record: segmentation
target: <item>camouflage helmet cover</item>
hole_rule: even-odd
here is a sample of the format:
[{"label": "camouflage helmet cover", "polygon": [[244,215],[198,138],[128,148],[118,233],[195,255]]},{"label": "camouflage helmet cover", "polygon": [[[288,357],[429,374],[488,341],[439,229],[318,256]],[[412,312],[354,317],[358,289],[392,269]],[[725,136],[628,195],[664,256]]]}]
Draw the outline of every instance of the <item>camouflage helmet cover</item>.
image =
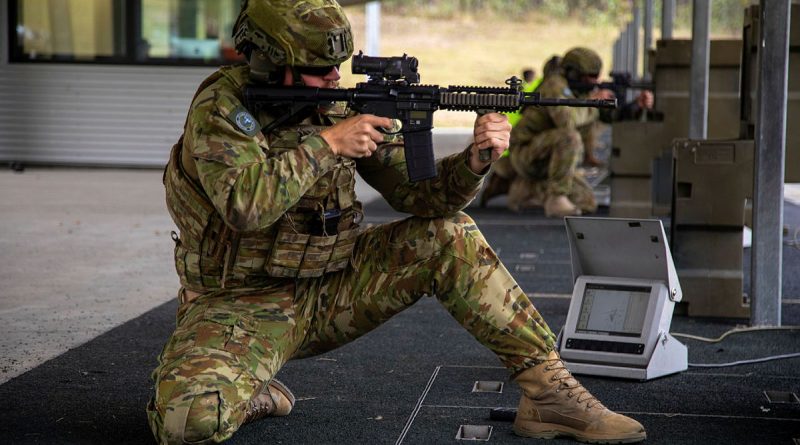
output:
[{"label": "camouflage helmet cover", "polygon": [[602,68],[602,60],[598,54],[593,50],[585,47],[577,47],[568,51],[561,60],[561,66],[564,71],[574,70],[580,75],[585,75],[594,76],[599,75]]},{"label": "camouflage helmet cover", "polygon": [[243,51],[248,42],[264,53],[276,66],[329,66],[339,64],[347,60],[353,53],[353,42],[350,24],[341,7],[336,1],[328,0],[288,1],[282,0],[245,0],[234,28],[233,36],[237,49]]}]

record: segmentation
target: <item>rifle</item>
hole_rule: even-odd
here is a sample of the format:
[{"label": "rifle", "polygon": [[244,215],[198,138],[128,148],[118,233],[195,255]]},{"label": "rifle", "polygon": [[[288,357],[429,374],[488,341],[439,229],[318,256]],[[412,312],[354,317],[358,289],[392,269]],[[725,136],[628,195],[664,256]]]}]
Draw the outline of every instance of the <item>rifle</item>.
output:
[{"label": "rifle", "polygon": [[[521,91],[521,81],[514,76],[506,81],[507,87],[482,87],[419,85],[418,60],[405,54],[401,57],[369,57],[360,52],[352,60],[352,73],[357,74],[367,74],[368,81],[347,89],[334,89],[290,86],[248,85],[243,92],[246,105],[251,112],[257,113],[262,109],[277,107],[283,111],[282,115],[262,128],[262,132],[268,133],[295,116],[317,109],[322,104],[333,102],[347,102],[352,109],[362,114],[372,114],[401,121],[405,157],[410,181],[426,180],[437,176],[432,141],[433,113],[437,110],[474,111],[479,113],[516,111],[526,106],[558,106],[616,108],[616,99],[608,100],[552,99],[541,98],[538,93],[525,93]],[[492,155],[489,149],[479,151],[481,160],[488,161]]]},{"label": "rifle", "polygon": [[613,71],[609,73],[613,81],[609,82],[592,83],[572,82],[569,83],[571,89],[580,92],[588,92],[597,89],[607,89],[613,91],[616,97],[623,101],[626,99],[628,89],[639,90],[654,90],[654,84],[650,82],[635,81],[630,72]]}]

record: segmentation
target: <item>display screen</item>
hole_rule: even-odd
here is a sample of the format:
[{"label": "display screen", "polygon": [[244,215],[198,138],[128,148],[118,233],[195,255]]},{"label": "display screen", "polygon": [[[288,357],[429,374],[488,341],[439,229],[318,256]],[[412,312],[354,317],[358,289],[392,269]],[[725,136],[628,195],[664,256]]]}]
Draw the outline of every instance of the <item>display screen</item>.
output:
[{"label": "display screen", "polygon": [[575,332],[636,337],[641,335],[651,292],[651,288],[646,286],[631,286],[608,284],[586,283],[579,316]]}]

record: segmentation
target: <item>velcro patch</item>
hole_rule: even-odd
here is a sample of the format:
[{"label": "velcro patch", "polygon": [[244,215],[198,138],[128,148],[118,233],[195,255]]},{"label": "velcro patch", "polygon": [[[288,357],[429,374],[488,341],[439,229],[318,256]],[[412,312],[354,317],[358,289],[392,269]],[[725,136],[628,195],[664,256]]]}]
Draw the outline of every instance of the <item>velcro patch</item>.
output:
[{"label": "velcro patch", "polygon": [[260,130],[260,124],[244,107],[240,106],[232,111],[226,118],[238,128],[246,134],[251,137],[255,136]]}]

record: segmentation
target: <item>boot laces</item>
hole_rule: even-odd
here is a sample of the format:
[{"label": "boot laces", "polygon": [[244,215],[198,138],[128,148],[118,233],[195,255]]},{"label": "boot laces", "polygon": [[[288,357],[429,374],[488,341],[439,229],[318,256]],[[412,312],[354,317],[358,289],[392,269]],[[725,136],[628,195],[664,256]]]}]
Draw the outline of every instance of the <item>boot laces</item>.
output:
[{"label": "boot laces", "polygon": [[580,404],[586,402],[587,410],[602,403],[596,398],[575,379],[560,359],[549,360],[545,368],[546,371],[556,371],[550,380],[554,382],[558,381],[559,386],[557,391],[563,388],[568,389],[568,397],[576,397],[576,401]]},{"label": "boot laces", "polygon": [[263,393],[259,394],[251,399],[248,404],[245,413],[245,423],[257,420],[268,415],[273,412],[277,402],[273,400],[271,392],[266,391]]}]

